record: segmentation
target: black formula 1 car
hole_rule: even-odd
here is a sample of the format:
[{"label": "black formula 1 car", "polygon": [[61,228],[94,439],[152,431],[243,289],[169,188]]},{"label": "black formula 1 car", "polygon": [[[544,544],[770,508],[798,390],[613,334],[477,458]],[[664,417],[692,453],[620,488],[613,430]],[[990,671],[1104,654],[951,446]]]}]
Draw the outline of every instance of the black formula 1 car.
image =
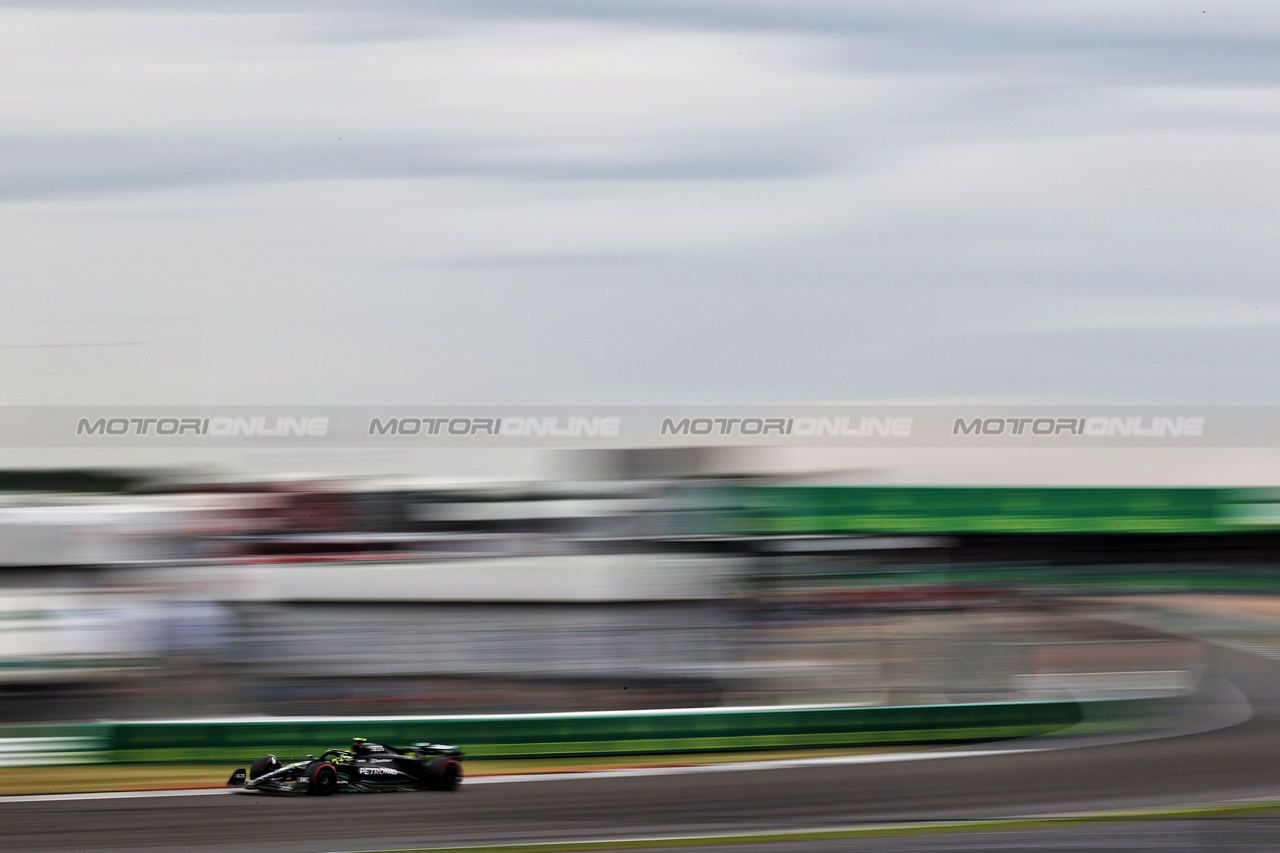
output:
[{"label": "black formula 1 car", "polygon": [[407,748],[398,748],[355,738],[351,750],[331,749],[317,757],[309,755],[306,760],[284,764],[274,754],[258,758],[248,770],[237,768],[226,784],[249,791],[300,793],[327,795],[342,791],[353,792],[437,790],[452,791],[457,789],[462,779],[462,753],[457,747],[431,743],[419,743]]}]

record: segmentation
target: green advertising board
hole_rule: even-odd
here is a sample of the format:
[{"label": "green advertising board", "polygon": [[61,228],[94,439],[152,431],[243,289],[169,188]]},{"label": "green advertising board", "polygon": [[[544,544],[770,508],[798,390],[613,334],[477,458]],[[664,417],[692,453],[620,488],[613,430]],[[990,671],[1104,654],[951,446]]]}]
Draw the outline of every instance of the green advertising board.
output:
[{"label": "green advertising board", "polygon": [[1274,490],[1257,489],[1163,488],[845,487],[770,486],[730,488],[718,493],[718,532],[729,534],[947,534],[980,533],[1038,534],[1077,533],[1102,534],[1196,534],[1280,529],[1280,503]]}]

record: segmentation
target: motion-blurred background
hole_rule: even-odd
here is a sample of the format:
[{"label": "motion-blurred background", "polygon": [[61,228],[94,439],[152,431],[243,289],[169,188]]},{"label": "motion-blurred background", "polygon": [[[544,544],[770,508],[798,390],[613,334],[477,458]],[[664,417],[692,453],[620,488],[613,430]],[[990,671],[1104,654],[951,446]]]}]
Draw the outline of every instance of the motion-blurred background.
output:
[{"label": "motion-blurred background", "polygon": [[407,715],[761,705],[900,705],[1040,699],[1163,696],[1193,690],[1202,667],[1196,645],[1077,618],[1081,607],[1112,607],[1125,596],[1274,592],[1280,581],[1273,554],[1280,537],[1280,496],[1268,489],[918,486],[814,483],[813,474],[732,470],[734,456],[702,450],[534,451],[544,475],[508,480],[346,477],[254,477],[191,471],[41,470],[5,472],[0,513],[0,718],[9,723],[259,715]]},{"label": "motion-blurred background", "polygon": [[[1276,403],[1280,111],[1276,16],[1267,3],[945,4],[902,2],[341,2],[0,3],[0,432],[41,406],[668,405],[1170,403],[1268,405]],[[902,705],[1172,695],[1194,689],[1204,665],[1194,644],[1097,619],[1138,593],[1190,597],[1277,590],[1280,448],[1268,434],[1248,446],[963,450],[935,447],[696,448],[348,450],[189,455],[141,445],[56,446],[63,438],[0,447],[0,723],[313,715],[436,714],[777,705]]]}]

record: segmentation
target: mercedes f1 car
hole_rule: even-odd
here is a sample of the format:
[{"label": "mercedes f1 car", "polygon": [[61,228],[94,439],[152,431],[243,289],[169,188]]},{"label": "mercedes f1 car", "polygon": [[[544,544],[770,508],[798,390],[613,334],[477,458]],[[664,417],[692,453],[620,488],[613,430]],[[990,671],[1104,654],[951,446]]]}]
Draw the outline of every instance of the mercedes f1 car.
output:
[{"label": "mercedes f1 car", "polygon": [[228,781],[228,785],[250,791],[299,793],[327,795],[337,792],[369,792],[431,790],[452,791],[457,789],[462,779],[461,752],[457,747],[431,743],[419,743],[407,748],[399,748],[355,738],[351,750],[331,749],[317,757],[309,755],[306,760],[285,764],[272,754],[256,759],[248,770],[237,768]]}]

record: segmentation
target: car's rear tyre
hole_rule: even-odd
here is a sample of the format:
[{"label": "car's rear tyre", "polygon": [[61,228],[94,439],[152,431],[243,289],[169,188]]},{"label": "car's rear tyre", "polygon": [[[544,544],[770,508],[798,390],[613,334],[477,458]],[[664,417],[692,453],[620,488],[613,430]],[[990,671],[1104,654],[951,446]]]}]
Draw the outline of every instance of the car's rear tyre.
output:
[{"label": "car's rear tyre", "polygon": [[338,788],[339,784],[337,770],[331,763],[321,762],[312,765],[308,770],[308,778],[310,783],[308,793],[319,796],[324,796],[334,793]]},{"label": "car's rear tyre", "polygon": [[453,759],[442,757],[434,760],[428,765],[428,783],[431,790],[454,791],[459,787],[463,776],[461,763]]},{"label": "car's rear tyre", "polygon": [[269,755],[258,758],[254,761],[251,766],[248,773],[248,779],[252,780],[278,769],[282,766],[277,757],[273,755]]}]

